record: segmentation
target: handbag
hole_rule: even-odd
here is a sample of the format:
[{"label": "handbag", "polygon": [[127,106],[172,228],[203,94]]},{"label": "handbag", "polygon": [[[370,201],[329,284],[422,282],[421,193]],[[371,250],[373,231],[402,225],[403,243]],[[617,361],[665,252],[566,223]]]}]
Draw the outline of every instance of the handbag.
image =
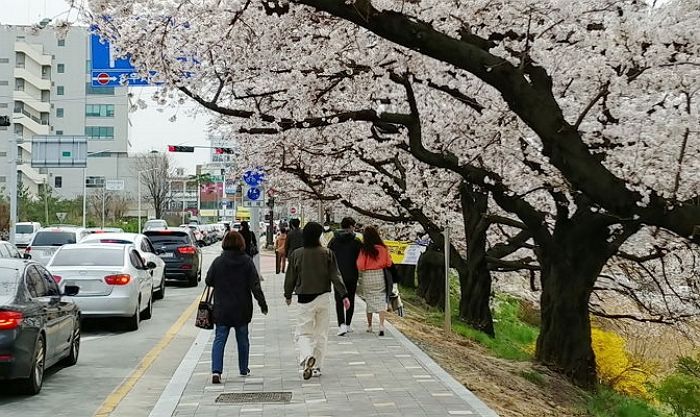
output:
[{"label": "handbag", "polygon": [[396,313],[399,317],[404,317],[404,307],[400,295],[398,291],[398,287],[395,287],[388,298],[388,311]]},{"label": "handbag", "polygon": [[207,286],[203,292],[199,302],[197,313],[195,321],[195,326],[202,329],[210,330],[214,328],[213,311],[213,287]]},{"label": "handbag", "polygon": [[256,242],[252,242],[251,240],[251,244],[248,252],[251,257],[253,257],[260,253],[259,252],[258,247]]}]

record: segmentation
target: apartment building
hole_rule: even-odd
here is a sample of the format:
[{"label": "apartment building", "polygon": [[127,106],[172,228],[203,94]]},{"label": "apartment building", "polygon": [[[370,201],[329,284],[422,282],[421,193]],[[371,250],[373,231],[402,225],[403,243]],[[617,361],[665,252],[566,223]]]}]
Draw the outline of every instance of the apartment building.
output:
[{"label": "apartment building", "polygon": [[39,195],[47,184],[55,195],[65,198],[73,198],[83,193],[83,168],[63,168],[37,169],[31,167],[31,140],[34,135],[84,135],[88,137],[88,162],[86,174],[88,193],[93,189],[102,187],[106,179],[119,179],[125,182],[125,193],[134,196],[137,185],[131,162],[128,158],[128,100],[126,87],[91,87],[90,72],[90,35],[87,27],[71,27],[66,34],[60,34],[51,24],[43,27],[0,25],[0,114],[11,115],[12,123],[11,127],[0,127],[0,188],[10,175],[8,164],[8,139],[12,136],[16,137],[18,150],[18,179],[31,195]]}]

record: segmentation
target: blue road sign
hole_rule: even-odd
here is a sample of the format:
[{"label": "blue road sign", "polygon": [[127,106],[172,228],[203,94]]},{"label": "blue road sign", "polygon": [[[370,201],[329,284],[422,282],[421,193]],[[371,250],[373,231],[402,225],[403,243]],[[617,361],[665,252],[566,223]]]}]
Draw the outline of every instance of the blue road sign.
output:
[{"label": "blue road sign", "polygon": [[259,200],[262,194],[260,188],[254,187],[250,187],[247,191],[246,196],[247,194],[248,199],[252,201],[256,201]]},{"label": "blue road sign", "polygon": [[149,86],[148,80],[142,79],[131,62],[129,56],[122,58],[116,57],[117,51],[106,41],[102,41],[99,36],[95,34],[91,34],[91,85],[94,87],[117,87],[122,85],[121,82],[123,78],[129,86]]},{"label": "blue road sign", "polygon": [[247,185],[251,187],[255,187],[261,184],[265,179],[265,173],[259,168],[254,169],[246,170],[243,176],[243,180]]}]

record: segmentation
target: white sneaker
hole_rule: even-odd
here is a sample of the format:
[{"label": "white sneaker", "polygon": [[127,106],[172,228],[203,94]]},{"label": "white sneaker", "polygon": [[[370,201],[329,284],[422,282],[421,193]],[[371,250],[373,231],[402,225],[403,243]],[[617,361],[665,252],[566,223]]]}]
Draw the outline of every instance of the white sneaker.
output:
[{"label": "white sneaker", "polygon": [[341,324],[338,329],[337,336],[344,336],[348,333],[348,329],[347,325],[343,324]]}]

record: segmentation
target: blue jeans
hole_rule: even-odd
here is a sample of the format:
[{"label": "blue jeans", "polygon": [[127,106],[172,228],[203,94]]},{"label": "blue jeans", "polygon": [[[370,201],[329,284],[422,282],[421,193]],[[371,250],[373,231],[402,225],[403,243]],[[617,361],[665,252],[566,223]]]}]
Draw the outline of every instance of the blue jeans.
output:
[{"label": "blue jeans", "polygon": [[[228,338],[231,327],[217,324],[215,327],[215,336],[212,348],[212,373],[221,374],[223,371],[223,363],[225,346]],[[249,371],[248,367],[249,361],[249,352],[250,348],[248,326],[234,327],[238,351],[239,372],[246,375]]]}]

